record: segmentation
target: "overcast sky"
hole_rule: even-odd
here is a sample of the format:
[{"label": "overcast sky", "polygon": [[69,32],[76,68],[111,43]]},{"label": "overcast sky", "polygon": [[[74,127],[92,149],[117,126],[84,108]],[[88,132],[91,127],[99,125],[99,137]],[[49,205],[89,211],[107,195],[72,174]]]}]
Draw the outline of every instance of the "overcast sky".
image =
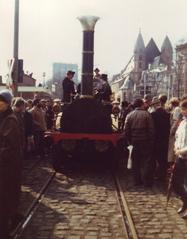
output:
[{"label": "overcast sky", "polygon": [[[82,28],[76,17],[82,15],[95,15],[100,17],[95,29],[95,66],[99,67],[101,71],[110,75],[118,73],[122,70],[132,55],[136,39],[140,28],[145,42],[145,45],[153,36],[159,48],[167,33],[174,46],[181,38],[187,37],[187,0],[20,0],[20,36],[19,57],[24,59],[24,67],[26,71],[33,72],[36,78],[41,79],[43,71],[47,73],[47,78],[51,77],[52,71],[52,62],[78,63],[81,69],[82,45]],[[14,0],[0,0],[0,73],[4,76],[7,72],[7,60],[12,58],[13,48],[13,31],[14,9]]]}]

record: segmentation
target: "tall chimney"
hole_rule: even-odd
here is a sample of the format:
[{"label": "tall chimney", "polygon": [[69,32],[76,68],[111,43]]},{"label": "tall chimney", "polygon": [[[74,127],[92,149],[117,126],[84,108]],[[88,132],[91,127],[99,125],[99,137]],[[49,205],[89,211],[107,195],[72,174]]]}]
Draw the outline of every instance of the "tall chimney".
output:
[{"label": "tall chimney", "polygon": [[81,16],[83,17],[78,17],[79,22],[80,21],[83,28],[83,51],[82,66],[82,70],[81,89],[81,94],[84,95],[93,95],[93,76],[94,56],[94,30],[96,22],[99,20],[99,17],[93,16]]}]

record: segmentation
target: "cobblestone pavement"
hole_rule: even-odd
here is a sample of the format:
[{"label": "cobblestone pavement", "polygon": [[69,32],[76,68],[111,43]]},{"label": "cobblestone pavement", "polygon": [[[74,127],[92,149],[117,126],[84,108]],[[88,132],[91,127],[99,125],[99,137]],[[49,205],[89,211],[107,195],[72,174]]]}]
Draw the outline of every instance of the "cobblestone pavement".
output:
[{"label": "cobblestone pavement", "polygon": [[78,171],[80,170],[73,171],[69,170],[64,174],[57,174],[49,187],[28,226],[21,237],[23,239],[49,239],[47,238],[56,239],[66,238],[69,239],[94,239],[99,238],[108,239],[113,238],[122,239],[126,238],[125,234],[123,221],[116,198],[115,188],[114,186],[113,179],[109,172],[94,172]]},{"label": "cobblestone pavement", "polygon": [[[21,239],[59,239],[63,238],[72,239],[116,238],[119,239],[126,238],[124,231],[121,214],[118,207],[112,176],[101,169],[100,172],[92,171],[87,172],[83,169],[79,170],[70,169],[61,174],[57,174],[46,193],[29,224],[22,236]],[[160,185],[156,185],[150,190],[140,187],[133,186],[130,174],[120,173],[120,181],[127,201],[140,239],[178,239],[187,238],[187,222],[178,215],[176,211],[180,205],[180,201],[173,194],[167,208],[166,207],[166,190]],[[25,214],[45,182],[53,172],[50,165],[47,161],[40,161],[33,167],[35,162],[29,161],[24,171],[24,181],[22,189],[22,202],[20,210]]]},{"label": "cobblestone pavement", "polygon": [[48,161],[44,160],[43,160],[31,159],[33,160],[28,160],[24,161],[23,170],[23,174],[22,193],[20,206],[19,211],[24,215],[26,215],[29,208],[32,204],[33,202],[36,198],[45,182],[51,175],[53,171]]},{"label": "cobblestone pavement", "polygon": [[148,190],[142,187],[134,187],[132,183],[130,175],[125,176],[121,174],[120,180],[124,193],[126,199],[130,208],[131,213],[140,239],[183,239],[187,238],[187,221],[183,220],[177,213],[176,211],[180,205],[180,202],[173,194],[167,208],[166,207],[166,189],[165,189],[159,185],[154,186],[152,190]]}]

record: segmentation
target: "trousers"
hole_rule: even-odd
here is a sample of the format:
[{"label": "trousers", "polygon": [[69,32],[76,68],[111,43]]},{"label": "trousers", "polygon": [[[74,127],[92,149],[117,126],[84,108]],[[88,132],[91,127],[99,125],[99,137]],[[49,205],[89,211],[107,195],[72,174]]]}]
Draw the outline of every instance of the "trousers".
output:
[{"label": "trousers", "polygon": [[151,156],[152,149],[152,145],[149,142],[145,141],[139,141],[137,142],[133,142],[132,161],[132,167],[134,178],[135,184],[139,184],[144,183],[145,186],[152,186],[153,182],[153,160]]},{"label": "trousers", "polygon": [[178,158],[176,162],[176,165],[174,170],[173,181],[173,188],[176,194],[180,196],[182,201],[185,203],[187,203],[187,170],[187,159],[182,158]]}]

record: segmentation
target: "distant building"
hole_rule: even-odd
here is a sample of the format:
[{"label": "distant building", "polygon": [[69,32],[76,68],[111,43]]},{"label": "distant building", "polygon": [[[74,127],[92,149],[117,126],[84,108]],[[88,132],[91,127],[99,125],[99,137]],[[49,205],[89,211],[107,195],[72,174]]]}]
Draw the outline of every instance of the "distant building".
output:
[{"label": "distant building", "polygon": [[[140,32],[137,39],[134,50],[134,54],[126,66],[118,75],[113,78],[112,85],[112,89],[121,100],[126,100],[131,101],[138,97],[142,97],[148,93],[154,96],[161,93],[166,94],[170,97],[173,93],[173,83],[175,76],[175,70],[173,64],[173,49],[170,41],[167,35],[165,38],[160,51],[152,37],[146,47],[143,39],[141,32]],[[118,85],[118,87],[115,86]]]},{"label": "distant building", "polygon": [[78,66],[77,64],[61,63],[54,63],[53,66],[53,75],[52,79],[53,93],[56,96],[54,97],[61,98],[62,96],[62,81],[65,77],[68,70],[71,70],[75,72],[74,78],[73,79],[76,85],[77,83],[78,85]]},{"label": "distant building", "polygon": [[[47,89],[45,89],[42,87],[36,87],[36,78],[35,80],[32,76],[32,74],[24,74],[23,78],[23,82],[22,83],[18,83],[18,96],[22,97],[27,100],[28,99],[32,99],[36,96],[40,98],[46,98],[50,97],[50,96]],[[0,83],[0,90],[8,88],[6,84],[1,82]]]},{"label": "distant building", "polygon": [[176,71],[177,77],[175,86],[177,94],[180,98],[183,94],[187,94],[187,42],[176,46]]}]

